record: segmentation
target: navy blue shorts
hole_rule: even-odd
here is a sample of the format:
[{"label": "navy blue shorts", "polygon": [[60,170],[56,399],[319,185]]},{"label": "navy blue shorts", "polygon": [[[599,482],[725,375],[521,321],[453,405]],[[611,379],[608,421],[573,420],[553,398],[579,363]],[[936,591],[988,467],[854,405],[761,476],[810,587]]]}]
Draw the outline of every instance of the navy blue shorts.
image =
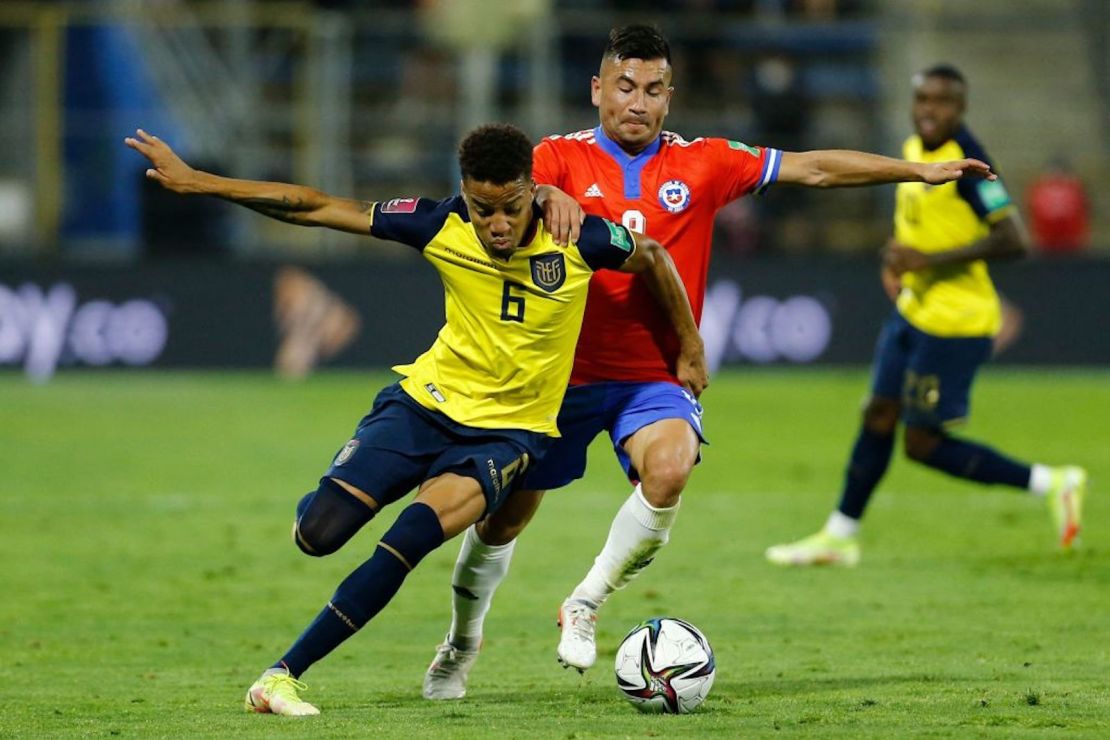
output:
[{"label": "navy blue shorts", "polygon": [[443,414],[420,406],[397,383],[383,389],[375,399],[372,409],[359,423],[352,439],[340,449],[325,475],[351,484],[373,498],[381,508],[403,497],[426,480],[448,472],[476,479],[480,483],[487,502],[486,515],[495,511],[517,484],[527,467],[546,450],[553,438],[543,434],[515,429],[481,429],[458,424]]},{"label": "navy blue shorts", "polygon": [[583,476],[586,467],[587,447],[602,430],[608,430],[618,460],[630,480],[638,481],[638,475],[621,443],[641,428],[660,420],[678,418],[689,422],[702,442],[706,442],[702,430],[702,407],[688,391],[674,384],[665,382],[600,382],[569,387],[560,410],[557,423],[562,436],[554,440],[542,459],[526,475],[520,488],[531,490],[549,490],[562,487]]},{"label": "navy blue shorts", "polygon": [[901,418],[906,425],[940,429],[961,422],[969,416],[970,390],[978,369],[992,354],[992,340],[988,337],[938,337],[919,330],[895,311],[884,324],[877,343],[871,391],[874,396],[900,400],[902,404]]}]

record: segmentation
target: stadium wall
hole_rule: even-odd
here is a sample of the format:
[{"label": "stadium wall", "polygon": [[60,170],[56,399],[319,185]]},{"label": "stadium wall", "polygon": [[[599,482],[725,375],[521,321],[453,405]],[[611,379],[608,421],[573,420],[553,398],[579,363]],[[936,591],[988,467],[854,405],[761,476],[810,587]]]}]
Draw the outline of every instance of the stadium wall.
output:
[{"label": "stadium wall", "polygon": [[[125,268],[114,266],[46,266],[41,263],[0,263],[0,367],[22,367],[33,377],[47,379],[57,368],[129,366],[172,368],[258,368],[278,365],[286,375],[304,375],[316,366],[382,367],[413,358],[433,341],[443,317],[442,290],[433,271],[416,259],[399,261],[309,265],[207,261],[149,263]],[[719,257],[713,265],[702,328],[712,364],[856,364],[869,362],[876,334],[891,305],[879,286],[877,264],[872,259],[737,260]],[[999,358],[1001,363],[1032,365],[1110,365],[1110,338],[1105,308],[1110,281],[1110,261],[1087,258],[1006,264],[993,271],[1000,291],[1017,310],[1021,335]]]}]

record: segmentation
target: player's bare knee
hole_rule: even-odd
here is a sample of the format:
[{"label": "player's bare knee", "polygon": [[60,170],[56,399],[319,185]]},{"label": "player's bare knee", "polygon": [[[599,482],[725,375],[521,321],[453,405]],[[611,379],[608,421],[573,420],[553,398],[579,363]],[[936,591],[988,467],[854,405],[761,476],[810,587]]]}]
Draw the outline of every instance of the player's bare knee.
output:
[{"label": "player's bare knee", "polygon": [[478,522],[475,526],[477,534],[482,543],[492,546],[502,546],[508,544],[517,538],[524,528],[524,524],[519,524],[511,522],[497,521],[493,516]]},{"label": "player's bare knee", "polygon": [[669,508],[678,504],[690,474],[690,467],[685,465],[678,461],[668,461],[652,465],[643,475],[641,479],[641,490],[646,501],[652,506],[658,508]]},{"label": "player's bare knee", "polygon": [[901,410],[901,405],[897,400],[873,397],[868,402],[863,411],[863,424],[869,431],[880,434],[894,434],[898,422]]},{"label": "player's bare knee", "polygon": [[905,431],[904,440],[904,451],[907,457],[918,462],[924,462],[931,458],[932,454],[943,439],[943,435],[941,431],[924,427],[908,426]]}]

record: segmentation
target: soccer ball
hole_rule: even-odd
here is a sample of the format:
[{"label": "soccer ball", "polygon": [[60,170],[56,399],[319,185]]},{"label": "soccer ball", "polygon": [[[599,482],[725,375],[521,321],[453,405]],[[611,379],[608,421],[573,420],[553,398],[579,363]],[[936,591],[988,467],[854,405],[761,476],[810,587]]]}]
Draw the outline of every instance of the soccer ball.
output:
[{"label": "soccer ball", "polygon": [[618,687],[626,698],[641,711],[655,713],[690,713],[704,701],[713,684],[715,676],[715,659],[708,640],[696,627],[682,620],[669,617],[655,617],[647,620],[634,627],[622,641],[617,651],[615,662],[615,670]]}]

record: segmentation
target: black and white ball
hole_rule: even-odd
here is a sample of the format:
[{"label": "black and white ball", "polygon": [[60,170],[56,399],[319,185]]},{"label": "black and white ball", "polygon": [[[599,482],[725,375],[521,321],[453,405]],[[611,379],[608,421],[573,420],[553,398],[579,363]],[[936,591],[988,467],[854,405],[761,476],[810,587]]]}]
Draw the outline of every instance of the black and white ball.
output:
[{"label": "black and white ball", "polygon": [[617,651],[615,665],[617,684],[623,695],[641,711],[656,713],[686,713],[692,711],[704,701],[713,684],[715,675],[715,660],[710,644],[702,632],[688,622],[673,617],[656,617],[645,621],[633,628],[623,640]]}]

